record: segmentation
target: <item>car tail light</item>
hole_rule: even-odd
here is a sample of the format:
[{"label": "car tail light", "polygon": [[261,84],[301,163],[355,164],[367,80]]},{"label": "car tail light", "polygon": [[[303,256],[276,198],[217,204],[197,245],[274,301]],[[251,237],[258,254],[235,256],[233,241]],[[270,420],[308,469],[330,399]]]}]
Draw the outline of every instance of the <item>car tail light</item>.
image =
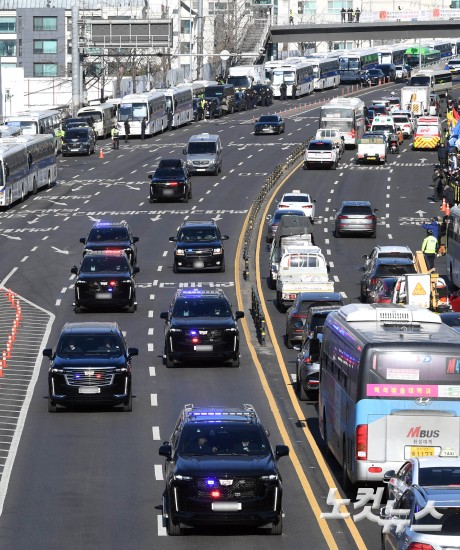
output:
[{"label": "car tail light", "polygon": [[178,182],[168,182],[168,185],[172,187],[174,187],[178,185]]},{"label": "car tail light", "polygon": [[415,543],[411,543],[408,547],[407,550],[434,550],[433,546],[432,546],[429,544],[414,542]]},{"label": "car tail light", "polygon": [[378,279],[374,277],[370,279],[370,285],[373,286],[377,284],[378,280]]},{"label": "car tail light", "polygon": [[339,220],[348,219],[348,216],[340,215],[336,218]]},{"label": "car tail light", "polygon": [[365,216],[365,219],[374,219],[374,216],[372,215],[368,215],[370,216]]},{"label": "car tail light", "polygon": [[356,460],[367,460],[368,440],[368,424],[362,424],[357,426],[356,431]]}]

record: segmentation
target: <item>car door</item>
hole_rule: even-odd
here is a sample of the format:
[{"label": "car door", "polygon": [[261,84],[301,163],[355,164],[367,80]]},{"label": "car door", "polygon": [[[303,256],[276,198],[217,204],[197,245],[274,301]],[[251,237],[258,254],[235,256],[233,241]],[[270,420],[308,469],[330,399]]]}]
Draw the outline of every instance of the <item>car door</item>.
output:
[{"label": "car door", "polygon": [[389,509],[388,503],[385,510],[388,511],[383,524],[389,524],[388,532],[382,534],[382,538],[383,542],[382,547],[386,550],[398,550],[403,548],[407,548],[406,544],[407,536],[406,532],[410,528],[410,524],[402,528],[398,529],[398,523],[400,526],[402,521],[406,521],[413,517],[413,510],[415,502],[415,498],[412,491],[408,489],[403,495],[400,500],[395,503],[392,509]]},{"label": "car door", "polygon": [[369,287],[370,285],[370,280],[372,276],[375,271],[375,266],[376,262],[375,259],[371,259],[373,260],[370,260],[366,267],[364,268],[364,272],[361,279],[361,293],[363,296],[367,296]]}]

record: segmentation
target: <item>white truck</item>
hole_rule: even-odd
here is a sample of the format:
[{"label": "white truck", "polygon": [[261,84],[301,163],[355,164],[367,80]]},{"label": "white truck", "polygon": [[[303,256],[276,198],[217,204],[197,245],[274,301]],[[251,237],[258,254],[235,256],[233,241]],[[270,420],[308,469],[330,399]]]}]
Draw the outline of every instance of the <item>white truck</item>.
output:
[{"label": "white truck", "polygon": [[298,293],[303,292],[334,292],[334,282],[329,279],[329,267],[324,256],[319,247],[313,246],[302,249],[286,249],[279,264],[279,268],[276,283],[276,305],[281,309],[285,309],[293,303]]},{"label": "white truck", "polygon": [[370,134],[365,134],[358,142],[357,163],[363,163],[371,161],[385,163],[387,158],[387,153],[388,141],[386,140],[384,135],[380,135],[376,134],[374,135]]},{"label": "white truck", "polygon": [[250,89],[254,84],[265,83],[265,69],[264,65],[243,65],[239,66],[230,67],[227,79],[227,83],[234,85],[235,91],[240,91]]},{"label": "white truck", "polygon": [[416,116],[421,116],[429,113],[430,103],[430,87],[424,86],[406,86],[401,89],[401,99],[400,104],[402,110],[409,110]]}]

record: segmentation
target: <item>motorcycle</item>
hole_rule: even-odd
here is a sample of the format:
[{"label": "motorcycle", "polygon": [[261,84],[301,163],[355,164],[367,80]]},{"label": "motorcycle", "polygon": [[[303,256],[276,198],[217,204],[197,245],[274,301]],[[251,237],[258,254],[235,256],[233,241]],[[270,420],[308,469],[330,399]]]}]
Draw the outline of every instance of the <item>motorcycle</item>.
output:
[{"label": "motorcycle", "polygon": [[399,153],[399,142],[398,135],[396,134],[390,134],[389,138],[388,139],[388,144],[389,152],[393,154]]}]

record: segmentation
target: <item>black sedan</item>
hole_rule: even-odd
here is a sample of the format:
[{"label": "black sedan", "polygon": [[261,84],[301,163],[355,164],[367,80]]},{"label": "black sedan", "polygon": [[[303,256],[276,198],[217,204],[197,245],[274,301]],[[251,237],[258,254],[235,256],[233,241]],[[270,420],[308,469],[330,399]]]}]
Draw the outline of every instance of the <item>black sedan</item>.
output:
[{"label": "black sedan", "polygon": [[154,174],[148,176],[151,181],[150,186],[150,193],[149,202],[152,203],[159,200],[181,200],[186,204],[192,197],[192,187],[188,172],[181,159],[162,159]]},{"label": "black sedan", "polygon": [[262,115],[256,122],[254,128],[254,135],[269,133],[273,133],[280,134],[285,132],[285,122],[283,118],[278,115]]},{"label": "black sedan", "polygon": [[367,85],[371,86],[380,84],[385,82],[385,73],[380,69],[369,69],[369,70],[365,72],[367,73],[366,84]]},{"label": "black sedan", "polygon": [[393,257],[389,258],[377,258],[369,262],[368,266],[361,269],[364,271],[361,279],[361,288],[360,292],[362,301],[367,302],[373,289],[380,280],[386,278],[395,278],[403,275],[416,273],[414,262],[411,259],[398,257]]}]

